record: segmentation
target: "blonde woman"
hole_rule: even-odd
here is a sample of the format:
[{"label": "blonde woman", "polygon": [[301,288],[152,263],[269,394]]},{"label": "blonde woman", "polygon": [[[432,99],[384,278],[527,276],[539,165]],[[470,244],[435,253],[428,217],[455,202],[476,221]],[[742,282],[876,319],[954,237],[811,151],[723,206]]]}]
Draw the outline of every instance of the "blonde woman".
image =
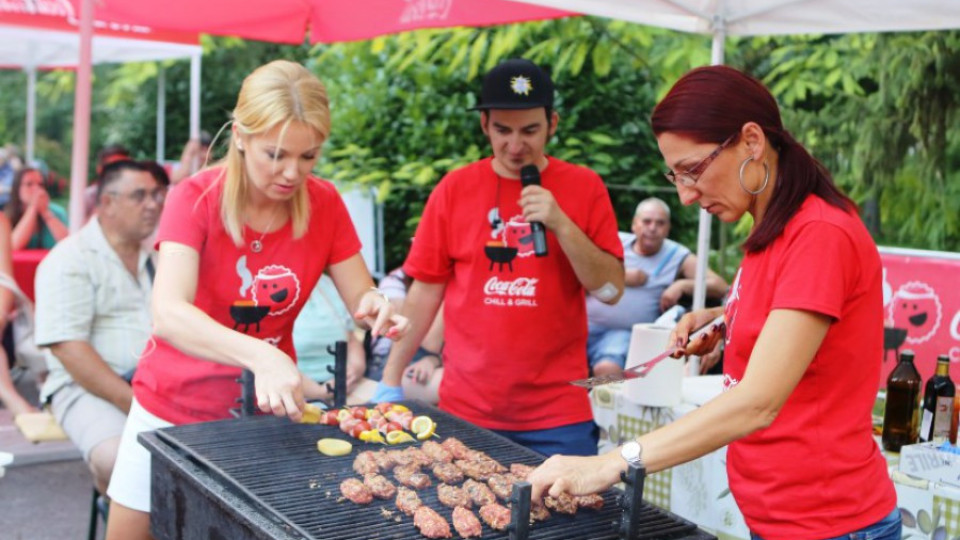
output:
[{"label": "blonde woman", "polygon": [[373,334],[396,338],[405,333],[408,324],[375,287],[359,253],[360,244],[343,202],[332,185],[310,175],[331,128],[325,86],[301,65],[286,61],[275,61],[258,68],[244,80],[234,112],[228,153],[222,162],[182,182],[169,196],[158,230],[159,260],[153,295],[154,338],[146,347],[133,382],[134,398],[108,494],[112,500],[107,539],[149,539],[150,483],[150,454],[135,441],[139,432],[167,426],[228,418],[241,389],[235,381],[243,367],[254,372],[257,404],[261,411],[298,420],[304,405],[303,380],[294,362],[295,354],[291,332],[297,315],[325,269],[329,273],[341,297],[359,321],[371,327]]}]

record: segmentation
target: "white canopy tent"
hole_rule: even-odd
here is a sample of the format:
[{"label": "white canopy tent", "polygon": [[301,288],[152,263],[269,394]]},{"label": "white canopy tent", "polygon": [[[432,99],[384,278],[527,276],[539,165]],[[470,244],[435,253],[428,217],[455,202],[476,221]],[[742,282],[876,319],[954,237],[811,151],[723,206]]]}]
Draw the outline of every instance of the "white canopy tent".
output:
[{"label": "white canopy tent", "polygon": [[[784,35],[789,34],[837,34],[841,33],[939,30],[960,28],[960,1],[955,0],[655,0],[511,0],[516,2],[539,5],[653,26],[712,36],[712,64],[724,63],[724,43],[727,36]],[[694,309],[703,307],[705,299],[705,278],[709,252],[711,215],[701,209],[700,214],[697,255],[698,259]]]},{"label": "white canopy tent", "polygon": [[[182,42],[160,41],[145,28],[109,26],[103,34],[93,34],[93,26],[104,27],[103,23],[95,24],[90,18],[86,40],[78,27],[82,27],[71,13],[35,13],[22,10],[6,13],[6,5],[0,11],[0,66],[22,68],[28,75],[25,149],[28,162],[34,158],[36,97],[35,87],[37,69],[76,68],[77,73],[73,152],[71,166],[70,211],[70,229],[77,230],[84,222],[83,195],[86,184],[86,165],[89,153],[89,125],[91,82],[91,64],[140,61],[157,61],[186,58],[191,59],[190,106],[190,137],[199,137],[200,114],[199,91],[202,50],[195,36],[181,34],[173,36]],[[158,160],[163,158],[165,133],[164,91],[162,87],[159,93],[157,116],[157,148]],[[30,17],[36,17],[36,25]]]}]

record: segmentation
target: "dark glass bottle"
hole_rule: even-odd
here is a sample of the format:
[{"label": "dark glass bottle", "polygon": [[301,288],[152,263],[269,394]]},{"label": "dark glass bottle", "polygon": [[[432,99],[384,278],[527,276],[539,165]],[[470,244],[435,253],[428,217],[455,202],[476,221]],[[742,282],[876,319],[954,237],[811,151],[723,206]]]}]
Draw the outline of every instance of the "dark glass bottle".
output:
[{"label": "dark glass bottle", "polygon": [[890,374],[887,380],[887,393],[882,436],[882,445],[885,450],[899,452],[902,446],[916,443],[919,435],[920,408],[922,379],[914,364],[914,352],[906,350],[900,353],[898,364]]},{"label": "dark glass bottle", "polygon": [[921,441],[939,443],[949,440],[954,399],[956,391],[955,385],[949,376],[950,362],[946,355],[939,355],[935,374],[927,381],[924,394],[920,436]]}]

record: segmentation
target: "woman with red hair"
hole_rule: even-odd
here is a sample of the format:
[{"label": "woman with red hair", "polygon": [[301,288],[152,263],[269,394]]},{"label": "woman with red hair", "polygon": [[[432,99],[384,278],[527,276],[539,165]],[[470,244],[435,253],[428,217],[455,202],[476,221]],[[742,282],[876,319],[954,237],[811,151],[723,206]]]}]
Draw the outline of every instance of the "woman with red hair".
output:
[{"label": "woman with red hair", "polygon": [[696,204],[725,222],[736,222],[748,213],[754,225],[744,245],[745,255],[725,307],[696,311],[681,318],[671,340],[691,355],[709,352],[722,335],[689,341],[692,331],[723,313],[725,322],[724,393],[673,423],[629,441],[618,450],[596,457],[553,457],[529,476],[535,494],[592,493],[616,483],[629,462],[641,464],[651,473],[684,463],[728,445],[727,464],[730,488],[755,539],[818,538],[901,538],[901,519],[886,462],[872,436],[871,412],[879,382],[883,346],[882,273],[877,249],[851,201],[834,184],[829,173],[784,129],[775,99],[759,81],[732,68],[715,66],[694,69],[679,80],[653,111],[652,127],[669,170],[666,175],[685,205]]}]

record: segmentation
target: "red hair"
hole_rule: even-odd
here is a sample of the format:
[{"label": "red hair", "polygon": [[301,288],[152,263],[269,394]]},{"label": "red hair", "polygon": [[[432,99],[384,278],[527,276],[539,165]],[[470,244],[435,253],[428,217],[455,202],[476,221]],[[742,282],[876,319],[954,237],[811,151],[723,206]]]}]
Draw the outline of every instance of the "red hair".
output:
[{"label": "red hair", "polygon": [[779,163],[774,190],[764,217],[744,243],[744,249],[748,252],[761,251],[782,234],[784,228],[810,194],[815,194],[830,204],[849,212],[855,211],[856,205],[837,188],[826,168],[784,129],[776,100],[760,81],[735,69],[724,66],[707,66],[692,70],[679,79],[655,108],[651,117],[652,130],[657,137],[667,132],[687,137],[699,143],[721,143],[733,134],[738,134],[746,122],[754,122],[760,126],[771,145],[779,153]]}]

